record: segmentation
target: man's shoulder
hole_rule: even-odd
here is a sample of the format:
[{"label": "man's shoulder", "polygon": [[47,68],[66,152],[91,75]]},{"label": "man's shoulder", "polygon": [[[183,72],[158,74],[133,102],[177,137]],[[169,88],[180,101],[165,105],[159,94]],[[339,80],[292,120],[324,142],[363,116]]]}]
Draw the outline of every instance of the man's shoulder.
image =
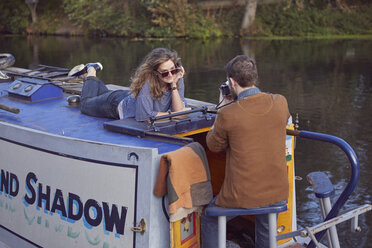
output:
[{"label": "man's shoulder", "polygon": [[225,106],[221,107],[218,111],[218,114],[224,114],[231,113],[231,111],[237,108],[237,101],[230,103]]},{"label": "man's shoulder", "polygon": [[272,96],[275,103],[275,101],[278,102],[287,103],[287,101],[286,97],[280,94],[272,94]]},{"label": "man's shoulder", "polygon": [[281,94],[277,93],[265,92],[261,92],[255,95],[258,95],[256,96],[267,97],[280,98],[284,98],[285,100],[285,97]]},{"label": "man's shoulder", "polygon": [[272,98],[274,102],[287,102],[287,101],[286,97],[280,94],[276,93],[262,93],[261,95],[263,96]]},{"label": "man's shoulder", "polygon": [[270,96],[271,94],[274,98],[278,98],[279,99],[280,98],[285,99],[285,96],[282,95],[277,93],[270,93]]}]

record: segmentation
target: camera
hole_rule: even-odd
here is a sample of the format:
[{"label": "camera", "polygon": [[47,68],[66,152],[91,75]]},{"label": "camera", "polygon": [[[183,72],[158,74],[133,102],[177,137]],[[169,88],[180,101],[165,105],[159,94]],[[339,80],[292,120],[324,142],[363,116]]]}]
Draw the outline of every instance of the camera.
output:
[{"label": "camera", "polygon": [[223,96],[227,96],[231,95],[230,89],[229,86],[229,81],[225,81],[227,82],[221,83],[223,84],[219,87]]}]

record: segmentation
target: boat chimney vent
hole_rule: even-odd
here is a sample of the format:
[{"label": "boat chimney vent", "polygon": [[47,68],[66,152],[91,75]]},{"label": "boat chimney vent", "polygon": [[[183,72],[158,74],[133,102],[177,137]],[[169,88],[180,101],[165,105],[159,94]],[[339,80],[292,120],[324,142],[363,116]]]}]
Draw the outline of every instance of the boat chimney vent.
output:
[{"label": "boat chimney vent", "polygon": [[63,89],[58,86],[53,84],[47,80],[31,78],[19,78],[15,80],[9,85],[8,92],[8,96],[13,98],[19,100],[30,102],[37,102],[57,98],[63,97]]}]

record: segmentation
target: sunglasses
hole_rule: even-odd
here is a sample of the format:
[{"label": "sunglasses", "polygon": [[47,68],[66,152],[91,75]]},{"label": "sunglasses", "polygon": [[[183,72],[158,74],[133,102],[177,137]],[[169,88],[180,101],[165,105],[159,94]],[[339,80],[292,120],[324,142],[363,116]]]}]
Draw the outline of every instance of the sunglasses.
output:
[{"label": "sunglasses", "polygon": [[161,75],[162,79],[163,78],[167,77],[169,74],[170,73],[173,75],[177,74],[180,70],[179,68],[175,68],[175,69],[169,71],[163,72],[156,71]]}]

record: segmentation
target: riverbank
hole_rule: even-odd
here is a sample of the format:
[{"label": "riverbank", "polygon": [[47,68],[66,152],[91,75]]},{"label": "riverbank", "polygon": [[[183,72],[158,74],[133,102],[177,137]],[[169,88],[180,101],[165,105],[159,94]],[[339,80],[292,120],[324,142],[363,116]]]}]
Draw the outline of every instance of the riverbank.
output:
[{"label": "riverbank", "polygon": [[365,34],[363,35],[318,35],[298,36],[260,36],[242,37],[242,40],[308,40],[315,39],[313,40],[324,39],[340,39],[338,40],[347,39],[372,39],[372,34]]},{"label": "riverbank", "polygon": [[361,1],[354,1],[349,4],[347,10],[328,5],[317,3],[304,3],[303,5],[278,3],[270,4],[261,4],[257,6],[255,20],[248,30],[243,31],[240,29],[245,9],[238,7],[201,11],[196,4],[192,4],[185,0],[169,0],[167,4],[164,0],[150,1],[140,1],[135,3],[124,1],[71,1],[71,0],[40,2],[37,8],[38,17],[36,22],[31,22],[30,12],[23,0],[0,1],[0,7],[3,11],[0,17],[0,33],[15,34],[86,36],[139,38],[187,38],[206,39],[220,37],[256,37],[260,38],[293,37],[297,38],[318,37],[324,38],[333,37],[372,35],[372,4]]},{"label": "riverbank", "polygon": [[[255,36],[233,37],[234,38],[228,37],[228,39],[234,39],[238,38],[243,41],[246,40],[264,40],[281,40],[285,41],[294,40],[351,40],[361,40],[365,39],[372,40],[372,34],[366,34],[364,35],[341,35],[307,36]],[[82,38],[87,37],[83,34],[77,33],[71,34],[64,32],[57,32],[53,34],[1,34],[0,32],[0,37],[33,37],[38,38],[47,37],[51,37],[78,38]],[[191,40],[198,40],[196,39],[183,38],[171,37],[109,37],[100,37],[88,37],[95,39],[121,39],[131,41],[158,41]],[[223,37],[214,37],[202,42],[219,41],[223,40]],[[65,29],[61,28],[61,30],[67,30]]]}]

